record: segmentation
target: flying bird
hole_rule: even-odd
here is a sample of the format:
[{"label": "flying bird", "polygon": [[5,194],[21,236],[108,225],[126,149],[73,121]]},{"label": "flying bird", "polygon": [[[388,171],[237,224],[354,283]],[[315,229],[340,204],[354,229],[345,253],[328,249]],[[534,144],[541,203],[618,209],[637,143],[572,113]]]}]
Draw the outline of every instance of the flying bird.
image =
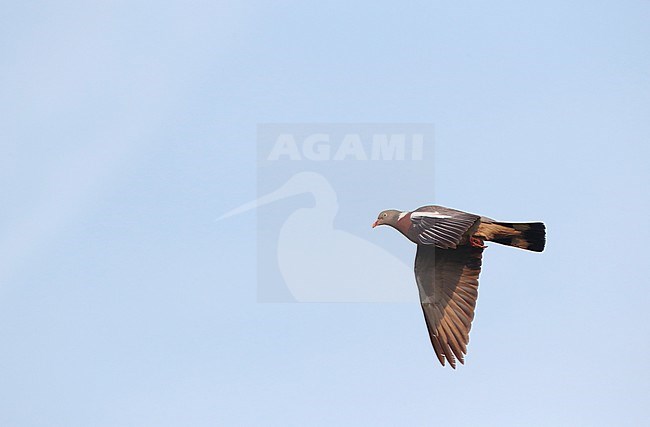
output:
[{"label": "flying bird", "polygon": [[455,370],[457,360],[463,365],[478,294],[478,279],[481,268],[484,242],[488,241],[537,252],[544,251],[546,237],[545,226],[542,222],[515,223],[496,221],[486,217],[440,206],[425,206],[412,211],[386,210],[381,212],[372,226],[388,225],[396,229],[417,245],[415,264],[415,276],[425,320],[432,345],[438,359],[444,367],[446,360]]}]

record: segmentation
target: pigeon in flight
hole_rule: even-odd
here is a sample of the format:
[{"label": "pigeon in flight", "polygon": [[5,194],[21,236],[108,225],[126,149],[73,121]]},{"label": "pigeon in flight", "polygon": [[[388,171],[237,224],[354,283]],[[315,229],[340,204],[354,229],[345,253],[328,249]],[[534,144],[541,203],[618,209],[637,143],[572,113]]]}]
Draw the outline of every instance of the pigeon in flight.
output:
[{"label": "pigeon in flight", "polygon": [[480,272],[485,240],[537,252],[543,251],[545,244],[545,225],[540,222],[518,223],[500,222],[478,215],[440,206],[425,206],[412,211],[385,210],[381,212],[372,226],[388,225],[396,229],[417,245],[415,264],[415,275],[425,320],[433,348],[440,363],[444,366],[446,360],[455,370],[457,360],[464,364],[471,324],[478,295],[478,277]]}]

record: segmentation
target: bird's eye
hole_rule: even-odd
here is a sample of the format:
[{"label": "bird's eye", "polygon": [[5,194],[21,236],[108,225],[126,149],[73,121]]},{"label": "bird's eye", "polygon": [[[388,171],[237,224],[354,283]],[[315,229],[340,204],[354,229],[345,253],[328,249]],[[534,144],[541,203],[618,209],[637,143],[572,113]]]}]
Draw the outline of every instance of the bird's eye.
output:
[{"label": "bird's eye", "polygon": [[386,218],[387,214],[385,213],[383,213],[382,216],[382,218]]}]

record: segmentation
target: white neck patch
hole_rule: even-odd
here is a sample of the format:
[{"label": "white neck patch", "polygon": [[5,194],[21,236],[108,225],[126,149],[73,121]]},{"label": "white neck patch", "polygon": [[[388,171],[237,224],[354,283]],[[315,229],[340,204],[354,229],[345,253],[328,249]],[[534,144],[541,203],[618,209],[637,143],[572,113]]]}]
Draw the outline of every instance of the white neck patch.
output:
[{"label": "white neck patch", "polygon": [[401,212],[398,217],[398,221],[404,218],[409,212],[407,211],[403,212]]}]

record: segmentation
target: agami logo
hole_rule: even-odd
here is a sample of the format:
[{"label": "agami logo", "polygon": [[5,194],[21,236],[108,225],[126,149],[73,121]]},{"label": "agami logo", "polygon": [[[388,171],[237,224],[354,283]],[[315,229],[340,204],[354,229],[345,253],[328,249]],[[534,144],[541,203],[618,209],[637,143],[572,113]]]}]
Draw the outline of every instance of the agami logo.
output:
[{"label": "agami logo", "polygon": [[271,161],[284,160],[301,160],[322,161],[333,160],[337,161],[352,160],[419,160],[423,160],[424,134],[374,134],[367,137],[357,133],[347,133],[339,140],[326,133],[319,133],[311,134],[299,140],[294,134],[284,133],[279,135],[267,159]]},{"label": "agami logo", "polygon": [[[255,211],[257,221],[257,302],[392,302],[417,301],[418,296],[412,273],[412,260],[409,252],[388,244],[371,233],[371,225],[380,210],[385,209],[387,201],[409,206],[433,202],[434,172],[433,163],[433,125],[427,124],[262,124],[258,126],[257,178],[257,197],[242,199],[243,204],[222,215],[222,219]],[[423,185],[398,186],[399,182],[423,183]],[[408,245],[400,239],[396,245]],[[393,176],[401,178],[397,180],[386,179]]]}]

